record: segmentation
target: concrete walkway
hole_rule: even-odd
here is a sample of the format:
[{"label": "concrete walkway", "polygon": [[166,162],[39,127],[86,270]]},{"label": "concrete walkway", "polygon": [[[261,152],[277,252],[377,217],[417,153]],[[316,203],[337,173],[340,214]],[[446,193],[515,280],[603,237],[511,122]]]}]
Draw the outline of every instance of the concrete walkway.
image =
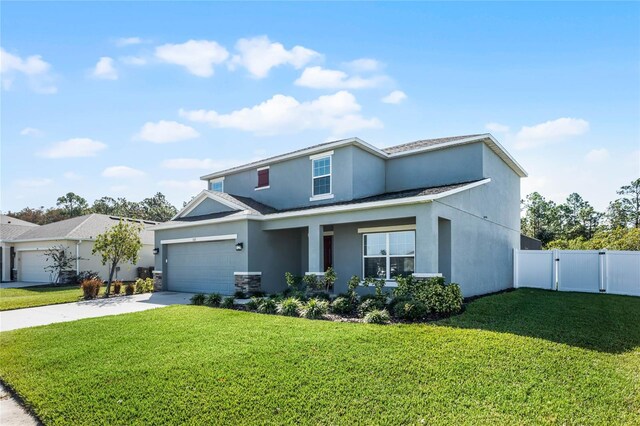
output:
[{"label": "concrete walkway", "polygon": [[81,319],[135,312],[177,304],[189,304],[192,293],[163,292],[113,297],[107,299],[101,298],[93,300],[13,310],[0,312],[0,331],[6,331],[29,327],[76,320]]},{"label": "concrete walkway", "polygon": [[20,405],[4,387],[0,385],[0,423],[4,426],[23,426],[40,425],[41,423],[36,419]]}]

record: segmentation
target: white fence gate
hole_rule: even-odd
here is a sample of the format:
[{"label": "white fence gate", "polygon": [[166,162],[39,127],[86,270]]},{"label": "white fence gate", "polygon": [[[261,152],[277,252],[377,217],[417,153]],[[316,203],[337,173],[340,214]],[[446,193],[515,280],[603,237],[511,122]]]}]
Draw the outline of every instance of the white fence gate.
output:
[{"label": "white fence gate", "polygon": [[640,252],[632,251],[551,250],[547,251],[531,250],[514,250],[514,287],[529,287],[553,290],[616,294],[640,296]]}]

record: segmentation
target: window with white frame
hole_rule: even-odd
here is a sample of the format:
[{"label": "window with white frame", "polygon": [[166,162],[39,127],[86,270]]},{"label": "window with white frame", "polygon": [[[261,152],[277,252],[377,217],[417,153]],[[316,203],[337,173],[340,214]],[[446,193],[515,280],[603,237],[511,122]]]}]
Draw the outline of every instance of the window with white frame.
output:
[{"label": "window with white frame", "polygon": [[211,180],[209,183],[210,187],[208,188],[212,191],[223,192],[224,184],[224,178],[219,178],[221,179]]},{"label": "window with white frame", "polygon": [[415,264],[415,231],[402,231],[398,232],[376,233],[363,234],[363,277],[381,278],[387,280],[393,279],[397,276],[408,276],[414,272]]},{"label": "window with white frame", "polygon": [[331,155],[312,159],[312,171],[313,175],[312,190],[312,194],[314,197],[323,195],[330,194],[332,189],[331,176],[332,171],[331,164]]}]

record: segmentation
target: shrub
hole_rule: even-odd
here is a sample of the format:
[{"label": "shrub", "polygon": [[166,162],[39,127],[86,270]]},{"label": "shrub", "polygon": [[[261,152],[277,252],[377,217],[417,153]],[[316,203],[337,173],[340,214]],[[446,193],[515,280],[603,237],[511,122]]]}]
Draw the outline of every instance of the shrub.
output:
[{"label": "shrub", "polygon": [[205,301],[205,304],[212,307],[218,307],[220,304],[222,300],[222,296],[218,293],[213,293],[208,295]]},{"label": "shrub", "polygon": [[247,294],[244,292],[239,290],[234,293],[234,298],[241,299],[245,299],[247,298]]},{"label": "shrub", "polygon": [[302,278],[302,280],[305,285],[307,290],[319,290],[322,288],[322,284],[317,275],[311,273],[306,275]]},{"label": "shrub", "polygon": [[193,305],[203,305],[206,299],[206,295],[203,293],[198,293],[194,295],[193,295],[190,300]]},{"label": "shrub", "polygon": [[383,291],[382,291],[385,285],[385,280],[383,279],[377,279],[372,277],[368,277],[364,280],[363,285],[366,287],[373,285],[375,288],[375,295],[380,298],[384,297],[383,296]]},{"label": "shrub", "polygon": [[266,295],[265,292],[261,291],[252,291],[254,292],[250,292],[251,296],[256,297],[264,297]]},{"label": "shrub", "polygon": [[345,297],[338,297],[331,303],[330,310],[332,313],[340,315],[348,315],[354,313],[355,307],[351,300]]},{"label": "shrub", "polygon": [[223,299],[220,306],[222,308],[229,309],[233,309],[234,307],[235,298],[232,296],[228,297],[223,298]]},{"label": "shrub", "polygon": [[258,310],[259,307],[262,302],[262,299],[256,297],[252,297],[249,302],[245,304],[245,307],[249,310],[254,311]]},{"label": "shrub", "polygon": [[329,291],[333,288],[334,284],[337,279],[337,275],[332,267],[329,267],[325,272],[323,279],[322,279],[325,291]]},{"label": "shrub", "polygon": [[81,282],[81,288],[83,292],[84,299],[93,299],[97,297],[99,293],[101,287],[103,283],[100,279],[92,278],[94,279],[87,279]]},{"label": "shrub", "polygon": [[135,282],[135,292],[139,294],[153,291],[153,279],[151,278],[141,279],[143,278],[138,278]]},{"label": "shrub", "polygon": [[296,298],[294,297],[290,297],[283,300],[277,304],[277,313],[281,315],[288,316],[299,316],[302,306],[301,302]]},{"label": "shrub", "polygon": [[382,310],[374,309],[366,314],[364,318],[364,323],[377,324],[387,324],[390,320],[389,314],[387,310]]},{"label": "shrub", "polygon": [[114,281],[113,284],[113,293],[116,294],[120,294],[121,290],[123,284],[122,281]]},{"label": "shrub", "polygon": [[411,276],[406,277],[397,277],[396,280],[398,284],[393,294],[398,297],[408,297],[424,304],[429,312],[435,314],[443,316],[450,315],[458,312],[462,309],[463,297],[459,285],[454,283],[450,284],[446,284],[443,277],[434,277],[426,280],[422,279],[416,279]]},{"label": "shrub", "polygon": [[323,317],[327,313],[329,305],[328,301],[313,298],[309,300],[306,304],[304,304],[301,310],[302,316],[309,319],[319,319]]},{"label": "shrub", "polygon": [[405,320],[410,321],[417,321],[423,319],[428,315],[429,311],[427,307],[424,303],[417,301],[402,301],[394,305],[393,311],[394,317]]},{"label": "shrub", "polygon": [[94,271],[82,271],[77,274],[76,275],[76,283],[80,284],[86,280],[96,279],[100,279],[100,277],[98,273]]},{"label": "shrub", "polygon": [[330,295],[327,293],[323,291],[319,292],[313,292],[311,296],[316,299],[322,299],[320,300],[330,301],[331,299]]},{"label": "shrub", "polygon": [[366,297],[368,298],[363,297],[363,299],[358,307],[358,313],[362,318],[369,312],[373,310],[381,310],[385,308],[385,303],[379,298],[372,295],[368,295],[373,297]]},{"label": "shrub", "polygon": [[134,287],[133,283],[127,283],[125,287],[125,294],[128,295],[133,295],[135,290],[135,285]]},{"label": "shrub", "polygon": [[302,276],[296,276],[289,272],[285,272],[285,280],[290,291],[300,291],[304,292],[305,288],[303,278]]},{"label": "shrub", "polygon": [[262,300],[257,309],[257,312],[265,314],[275,314],[277,310],[277,304],[275,300],[268,298]]}]

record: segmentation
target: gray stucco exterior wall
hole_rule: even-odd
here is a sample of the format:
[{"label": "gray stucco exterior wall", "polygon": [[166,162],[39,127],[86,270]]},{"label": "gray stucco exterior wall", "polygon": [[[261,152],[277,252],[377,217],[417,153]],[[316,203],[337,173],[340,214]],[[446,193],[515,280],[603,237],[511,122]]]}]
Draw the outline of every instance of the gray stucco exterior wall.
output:
[{"label": "gray stucco exterior wall", "polygon": [[420,153],[387,160],[386,169],[386,191],[390,192],[423,187],[435,186],[467,181],[477,180],[486,177],[483,173],[483,142],[476,143],[439,150]]},{"label": "gray stucco exterior wall", "polygon": [[183,216],[190,217],[203,215],[207,214],[225,212],[232,211],[234,210],[227,206],[209,198],[206,198],[201,202],[192,210],[187,214]]}]

